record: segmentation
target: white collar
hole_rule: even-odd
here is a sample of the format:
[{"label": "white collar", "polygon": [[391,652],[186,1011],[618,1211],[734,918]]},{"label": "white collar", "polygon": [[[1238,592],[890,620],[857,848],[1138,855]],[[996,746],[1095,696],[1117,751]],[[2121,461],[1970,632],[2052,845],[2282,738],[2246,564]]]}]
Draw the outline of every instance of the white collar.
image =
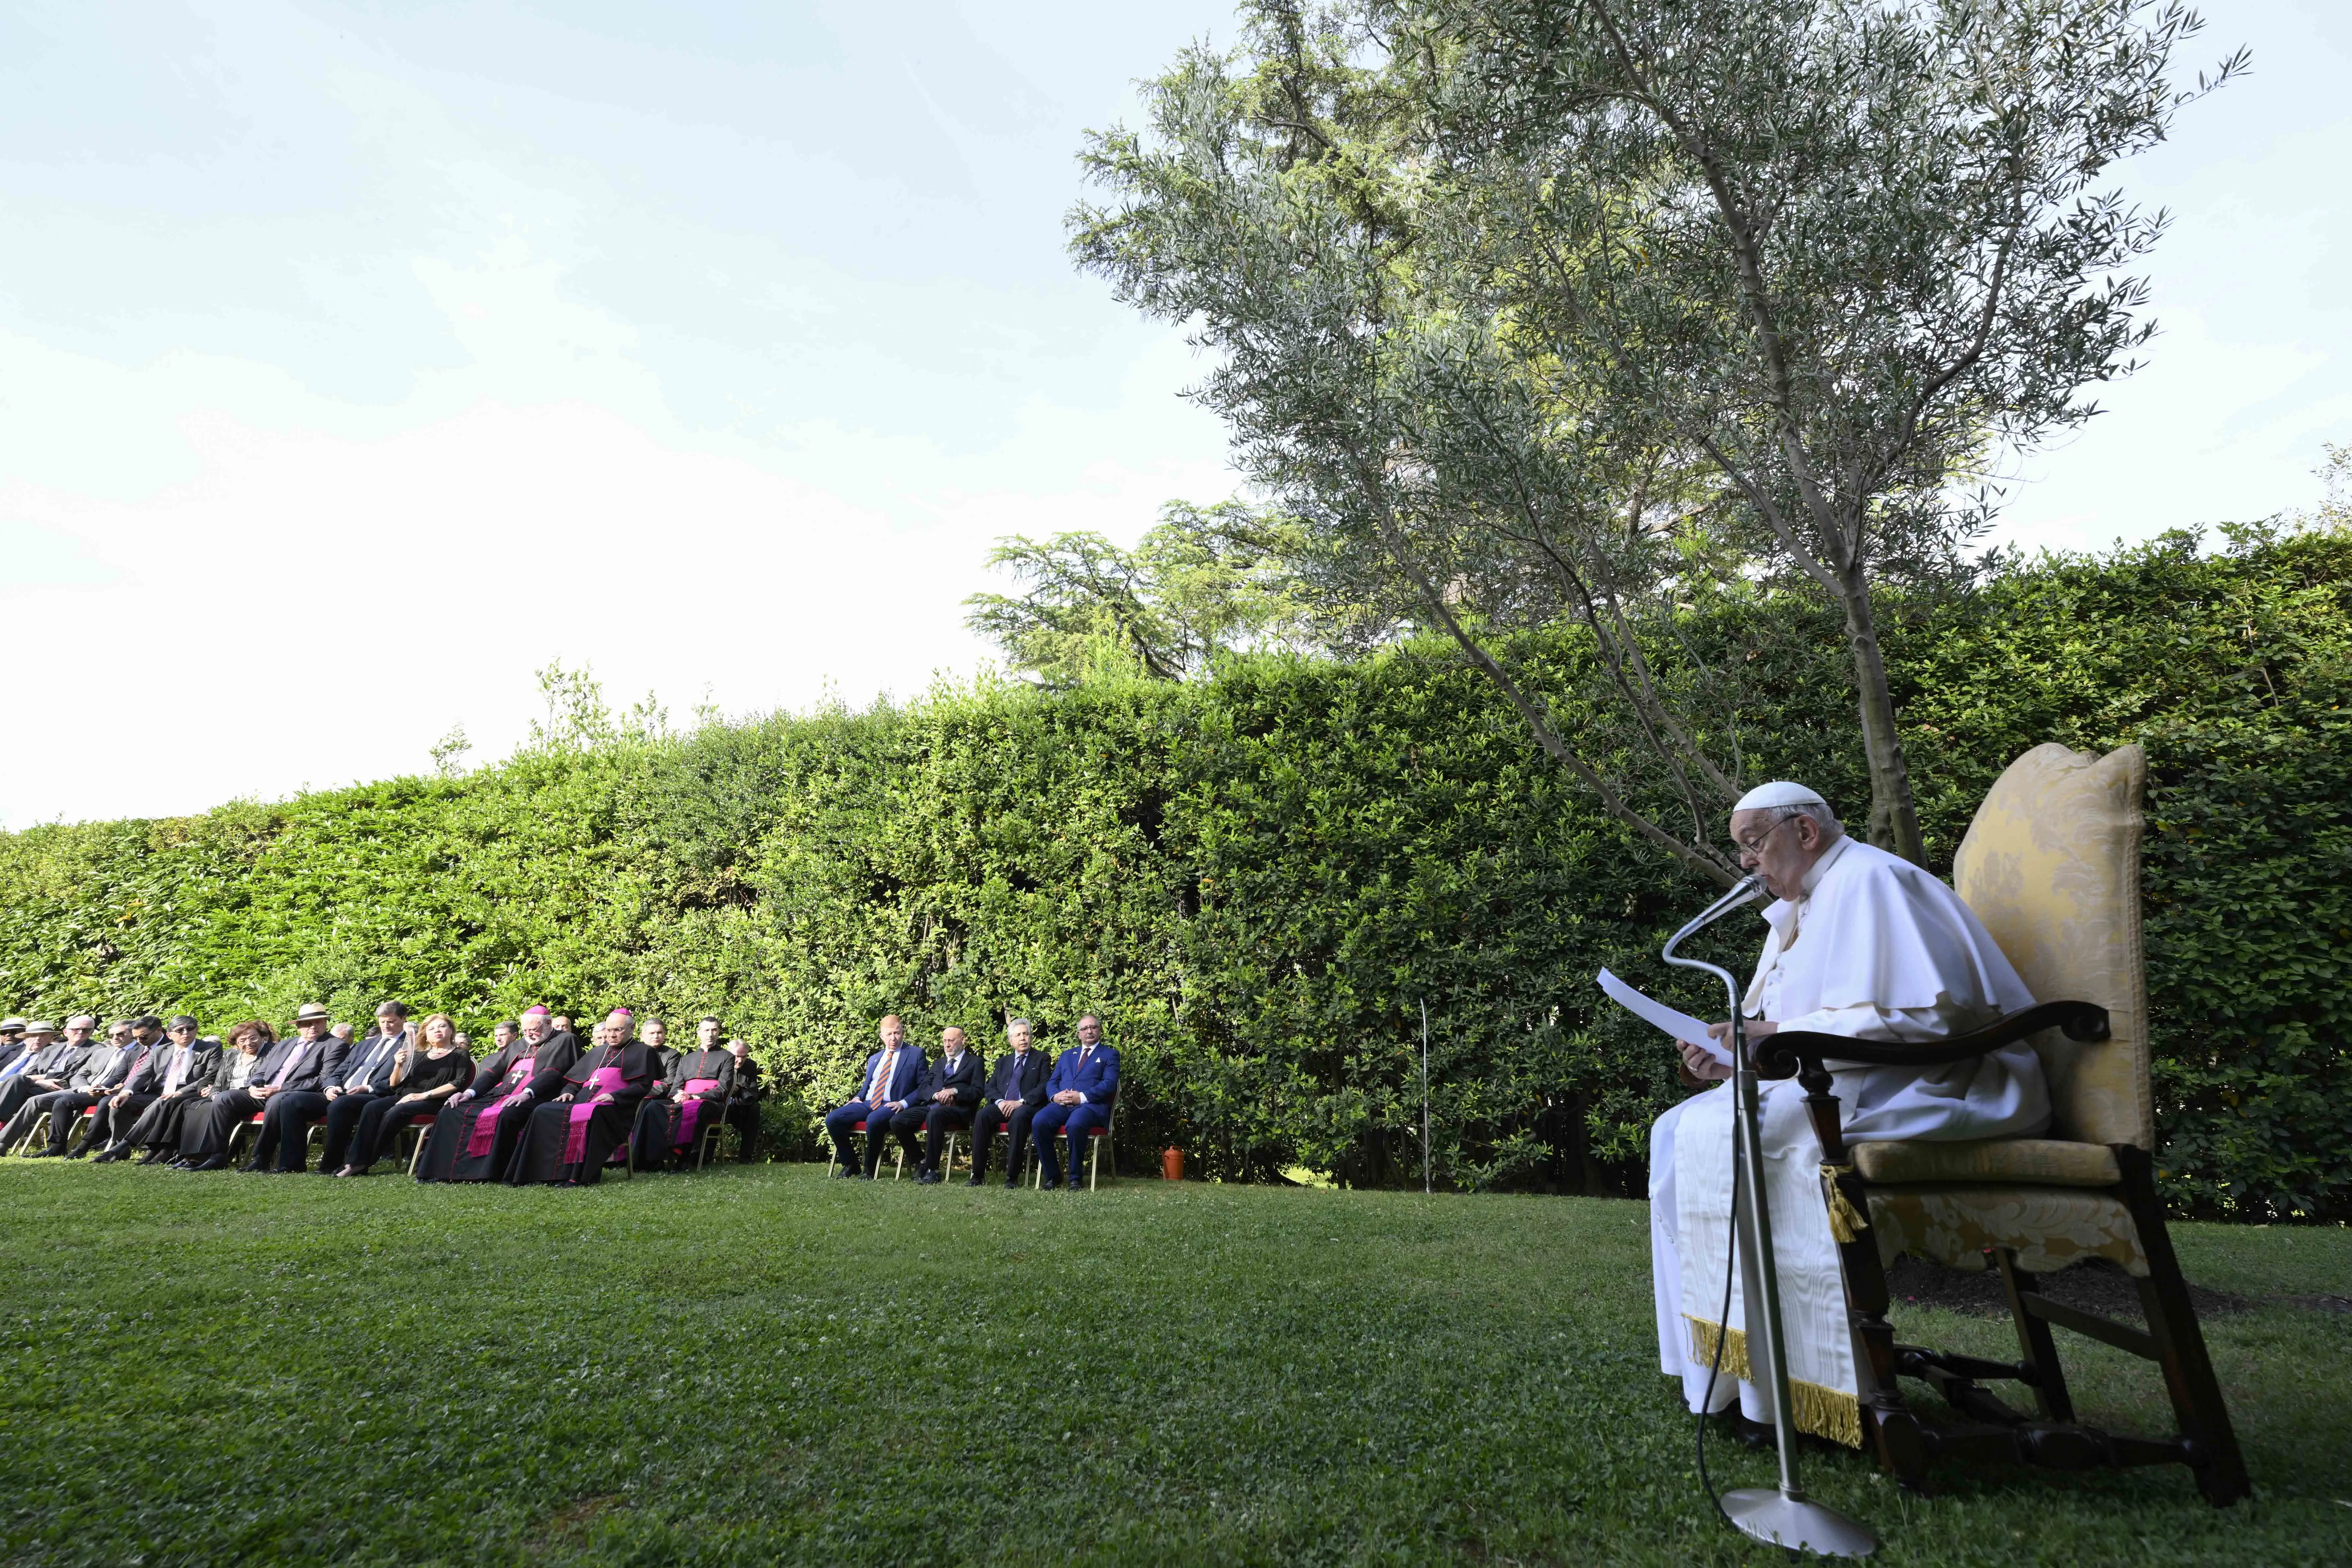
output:
[{"label": "white collar", "polygon": [[1852,841],[1851,837],[1842,834],[1839,839],[1815,861],[1801,879],[1801,900],[1811,897],[1828,870],[1843,855]]}]

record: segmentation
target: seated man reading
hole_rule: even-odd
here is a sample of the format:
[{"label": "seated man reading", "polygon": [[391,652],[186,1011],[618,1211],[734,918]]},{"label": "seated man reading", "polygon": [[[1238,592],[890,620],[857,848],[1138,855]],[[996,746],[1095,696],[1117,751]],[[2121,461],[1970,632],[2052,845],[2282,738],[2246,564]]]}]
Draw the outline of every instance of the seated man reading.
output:
[{"label": "seated man reading", "polygon": [[[1826,803],[1811,790],[1786,782],[1762,785],[1739,800],[1729,821],[1743,868],[1760,874],[1775,901],[1762,911],[1769,931],[1742,1009],[1749,1039],[1796,1029],[1879,1040],[1924,1041],[1972,1031],[2034,1001],[1978,918],[1950,888],[1922,868],[1845,835]],[[1747,1421],[1770,1421],[1769,1392],[1748,1376],[1746,1282],[1731,1289],[1720,1377],[1710,1378],[1723,1329],[1731,1213],[1733,1096],[1722,1091],[1694,1095],[1654,1122],[1651,1164],[1654,1289],[1663,1371],[1680,1379],[1691,1410],[1724,1411],[1736,1396]],[[1819,1173],[1822,1150],[1804,1110],[1802,1087],[1791,1079],[1760,1084],[1759,1125],[1796,1426],[1856,1447],[1868,1364],[1856,1353]],[[1929,1068],[1830,1063],[1843,1128],[1853,1138],[1960,1140],[2036,1134],[2049,1122],[2050,1105],[2038,1056],[2022,1042],[1979,1058]],[[1686,1078],[1720,1080],[1730,1072],[1701,1046],[1683,1044]]]}]

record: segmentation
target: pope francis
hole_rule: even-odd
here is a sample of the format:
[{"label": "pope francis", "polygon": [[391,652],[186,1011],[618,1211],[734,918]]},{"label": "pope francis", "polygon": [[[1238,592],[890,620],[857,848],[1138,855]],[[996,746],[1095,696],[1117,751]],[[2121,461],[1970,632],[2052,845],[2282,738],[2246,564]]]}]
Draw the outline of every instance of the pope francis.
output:
[{"label": "pope francis", "polygon": [[[1805,786],[1781,781],[1751,791],[1736,804],[1729,825],[1744,868],[1759,874],[1773,900],[1762,912],[1768,931],[1742,1006],[1751,1041],[1784,1028],[1896,1041],[1932,1039],[1980,1027],[2034,1001],[1984,927],[1951,888],[1912,863],[1847,837],[1824,799]],[[1725,1410],[1736,1396],[1748,1420],[1770,1421],[1769,1388],[1750,1375],[1744,1325],[1758,1305],[1734,1265],[1726,1310],[1733,1162],[1731,1093],[1696,1093],[1654,1123],[1651,1165],[1654,1289],[1663,1371],[1681,1380],[1690,1409]],[[1794,1079],[1760,1084],[1760,1133],[1790,1378],[1791,1418],[1801,1430],[1858,1447],[1867,1363],[1855,1348],[1818,1171],[1822,1154]],[[1852,1139],[1976,1139],[2037,1134],[2050,1122],[2049,1099],[2037,1056],[2022,1042],[1974,1060],[1924,1069],[1831,1063],[1843,1125]],[[1696,1080],[1723,1079],[1730,1073],[1700,1044],[1683,1043],[1685,1068]],[[1723,1374],[1708,1388],[1718,1351]]]}]

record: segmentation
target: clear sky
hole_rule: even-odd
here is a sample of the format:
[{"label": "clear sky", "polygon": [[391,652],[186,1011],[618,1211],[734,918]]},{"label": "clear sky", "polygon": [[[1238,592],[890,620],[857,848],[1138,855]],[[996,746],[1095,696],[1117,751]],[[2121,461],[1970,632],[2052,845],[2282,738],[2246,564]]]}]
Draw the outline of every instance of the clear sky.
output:
[{"label": "clear sky", "polygon": [[[591,663],[618,705],[653,689],[678,718],[706,697],[730,713],[915,692],[985,658],[961,621],[993,537],[1086,526],[1132,538],[1168,498],[1218,499],[1233,489],[1219,426],[1177,396],[1200,368],[1177,335],[1135,319],[1068,266],[1062,241],[1082,130],[1132,115],[1131,85],[1192,37],[1234,34],[1224,4],[20,4],[0,15],[0,824],[193,811],[224,799],[424,770],[435,739],[462,722],[483,762],[509,751],[537,710],[536,668]],[[2352,7],[2223,0],[2196,56],[2252,45],[2255,74],[2186,114],[2178,140],[2130,170],[2135,193],[2179,216],[2152,268],[2165,335],[2093,428],[2021,466],[2003,534],[2072,548],[2310,504],[2322,439],[2352,440],[2352,221],[2339,190],[2352,139]]]}]

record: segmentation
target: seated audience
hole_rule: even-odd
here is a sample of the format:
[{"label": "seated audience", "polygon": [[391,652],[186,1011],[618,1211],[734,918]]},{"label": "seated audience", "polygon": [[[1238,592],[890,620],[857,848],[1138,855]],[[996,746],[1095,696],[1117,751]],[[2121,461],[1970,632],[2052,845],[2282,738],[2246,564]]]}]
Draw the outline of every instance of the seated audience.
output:
[{"label": "seated audience", "polygon": [[636,1170],[655,1172],[686,1164],[691,1158],[696,1140],[709,1122],[722,1115],[734,1082],[735,1056],[718,1043],[722,1026],[717,1017],[705,1017],[698,1026],[697,1049],[676,1056],[662,1082],[656,1084],[639,1108],[632,1138]]},{"label": "seated audience", "polygon": [[[981,1093],[984,1063],[977,1054],[968,1050],[965,1031],[952,1025],[942,1031],[940,1058],[928,1066],[910,1102],[890,1118],[891,1131],[898,1137],[907,1158],[917,1165],[917,1183],[933,1185],[943,1179],[937,1162],[947,1132],[969,1127]],[[919,1129],[925,1137],[919,1152],[915,1139]]]},{"label": "seated audience", "polygon": [[417,1116],[432,1114],[471,1083],[475,1067],[451,1018],[443,1013],[429,1016],[399,1049],[383,1091],[360,1101],[347,1149],[338,1142],[334,1124],[345,1109],[341,1105],[330,1112],[330,1137],[321,1169],[344,1177],[368,1176],[386,1143]]},{"label": "seated audience", "polygon": [[658,1019],[649,1019],[639,1028],[639,1037],[654,1054],[659,1074],[665,1079],[682,1053],[668,1047],[667,1023]]},{"label": "seated audience", "polygon": [[[1046,1191],[1058,1185],[1076,1192],[1080,1186],[1079,1170],[1090,1128],[1107,1125],[1118,1084],[1118,1056],[1114,1047],[1101,1044],[1100,1022],[1093,1014],[1081,1017],[1077,1028],[1078,1045],[1063,1053],[1047,1085],[1047,1103],[1032,1116],[1031,1130]],[[1060,1135],[1066,1131],[1069,1145],[1069,1165],[1066,1182],[1056,1157]]]},{"label": "seated audience", "polygon": [[520,1036],[481,1065],[468,1086],[456,1092],[436,1118],[416,1171],[418,1181],[486,1181],[502,1178],[533,1108],[562,1087],[564,1076],[580,1058],[579,1043],[568,1030],[557,1029],[547,1007],[540,1005],[523,1013]]},{"label": "seated audience", "polygon": [[61,1091],[89,1052],[96,1018],[85,1015],[69,1017],[61,1038],[56,1026],[43,1019],[28,1022],[26,1051],[0,1077],[0,1123],[12,1120],[26,1101],[37,1096]]},{"label": "seated audience", "polygon": [[296,1037],[277,1042],[260,1059],[246,1087],[213,1094],[201,1112],[186,1118],[182,1133],[182,1168],[198,1172],[226,1170],[236,1128],[259,1112],[265,1118],[253,1156],[241,1169],[249,1173],[267,1172],[274,1152],[273,1128],[267,1116],[269,1100],[281,1094],[317,1089],[329,1068],[329,1053],[335,1044],[329,1032],[333,1019],[326,1006],[314,1003],[302,1005],[296,1013]]},{"label": "seated audience", "polygon": [[64,1157],[80,1116],[120,1089],[144,1063],[160,1031],[160,1019],[119,1020],[111,1027],[107,1043],[89,1050],[68,1079],[63,1089],[29,1098],[0,1131],[0,1150],[16,1146],[44,1118],[47,1119],[47,1136],[43,1147],[32,1157]]},{"label": "seated audience", "polygon": [[0,1073],[5,1073],[8,1068],[23,1052],[26,1029],[26,1020],[21,1016],[12,1016],[0,1020]]},{"label": "seated audience", "polygon": [[628,1138],[639,1106],[657,1079],[656,1056],[650,1047],[633,1037],[634,1016],[627,1008],[615,1008],[599,1028],[600,1046],[576,1061],[564,1078],[563,1089],[534,1108],[506,1178],[510,1184],[549,1184],[570,1186],[597,1184],[609,1155]]},{"label": "seated audience", "polygon": [[98,1150],[94,1163],[111,1163],[128,1158],[139,1147],[131,1133],[154,1105],[178,1098],[193,1099],[217,1065],[218,1048],[203,1045],[197,1038],[197,1022],[192,1016],[178,1015],[170,1021],[163,1043],[152,1052],[142,1067],[100,1105],[77,1155]]},{"label": "seated audience", "polygon": [[407,1009],[401,1003],[386,1002],[376,1010],[376,1031],[356,1042],[344,1041],[331,1028],[328,1033],[326,1065],[317,1089],[284,1091],[273,1097],[266,1111],[261,1140],[249,1170],[267,1169],[271,1150],[277,1152],[276,1173],[299,1173],[306,1167],[309,1128],[324,1121],[327,1144],[318,1173],[330,1176],[342,1166],[341,1148],[366,1101],[383,1091],[399,1048],[407,1041]]},{"label": "seated audience", "polygon": [[209,1081],[198,1087],[194,1097],[176,1101],[159,1100],[133,1129],[132,1142],[151,1147],[142,1165],[169,1160],[173,1170],[185,1170],[196,1163],[184,1147],[208,1121],[213,1102],[226,1093],[241,1093],[255,1084],[266,1055],[274,1051],[278,1042],[274,1029],[265,1022],[253,1019],[232,1029]]},{"label": "seated audience", "polygon": [[[905,1108],[920,1079],[925,1064],[921,1051],[906,1044],[904,1025],[897,1015],[884,1016],[879,1026],[880,1048],[868,1057],[861,1077],[858,1095],[827,1114],[824,1121],[841,1163],[838,1176],[873,1178],[887,1132],[890,1117]],[[867,1146],[863,1157],[854,1152],[849,1140],[857,1123],[867,1125]]]},{"label": "seated audience", "polygon": [[[336,1176],[347,1163],[350,1141],[368,1105],[386,1093],[400,1054],[414,1039],[409,1009],[403,1004],[387,1000],[376,1008],[374,1031],[349,1046],[320,1090],[290,1105],[273,1106],[272,1114],[291,1131],[295,1123],[324,1122],[319,1175]],[[292,1161],[298,1170],[303,1154],[298,1139],[288,1139],[297,1149]]]},{"label": "seated audience", "polygon": [[1008,1138],[1007,1188],[1017,1187],[1023,1172],[1024,1152],[1034,1112],[1046,1102],[1046,1083],[1051,1067],[1044,1053],[1033,1048],[1031,1021],[1015,1017],[1008,1022],[1007,1036],[1013,1049],[998,1060],[973,1124],[971,1187],[983,1184],[992,1140],[999,1126],[1005,1129]]},{"label": "seated audience", "polygon": [[761,1123],[761,1103],[766,1092],[760,1068],[751,1056],[747,1040],[738,1038],[728,1042],[734,1065],[732,1089],[725,1111],[727,1122],[737,1133],[737,1156],[739,1163],[749,1163],[756,1160]]}]

